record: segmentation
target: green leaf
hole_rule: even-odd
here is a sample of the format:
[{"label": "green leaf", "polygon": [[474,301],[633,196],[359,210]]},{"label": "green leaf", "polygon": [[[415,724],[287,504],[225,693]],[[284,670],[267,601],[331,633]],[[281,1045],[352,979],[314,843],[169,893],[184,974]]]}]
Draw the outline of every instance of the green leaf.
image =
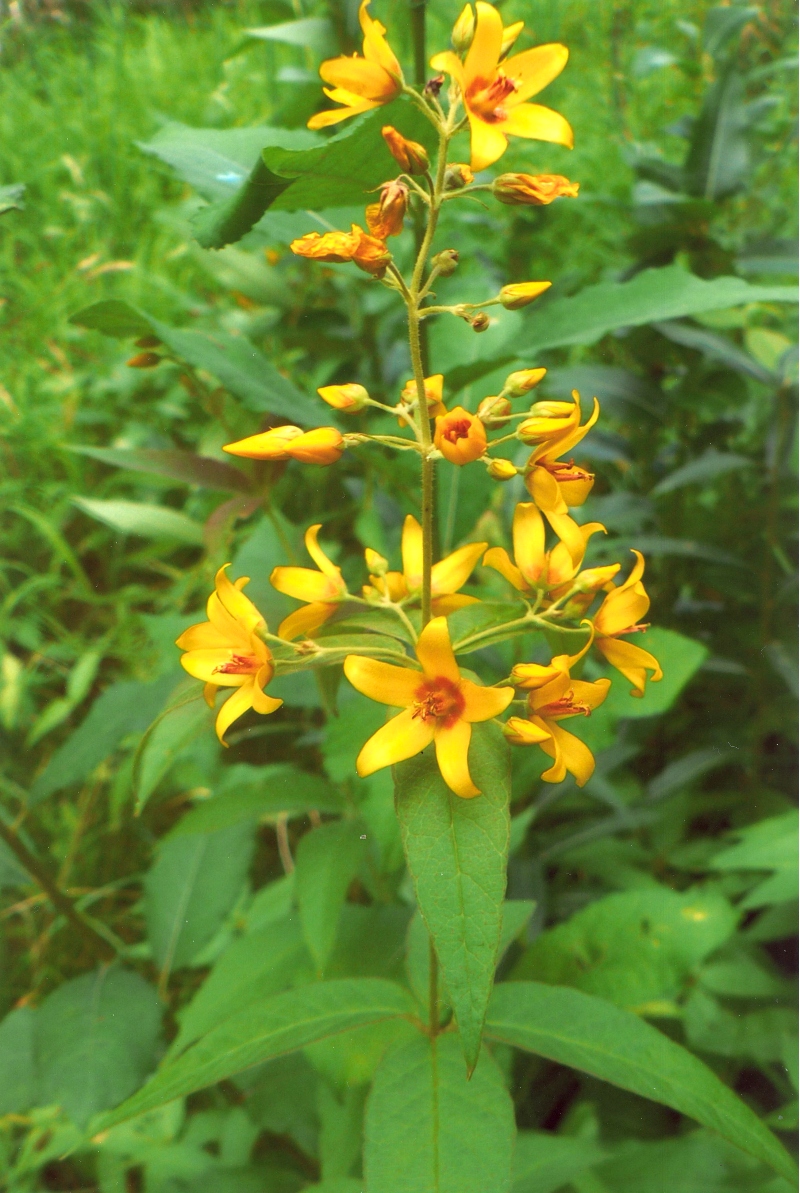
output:
[{"label": "green leaf", "polygon": [[165,1064],[150,1082],[123,1106],[93,1125],[95,1131],[102,1130],[233,1075],[252,1066],[326,1038],[361,1026],[407,1016],[411,1010],[408,993],[394,983],[378,979],[347,979],[310,985],[287,991],[240,1011],[193,1045],[175,1061]]},{"label": "green leaf", "polygon": [[750,121],[746,103],[745,80],[733,64],[729,64],[706,92],[701,109],[692,126],[692,134],[684,168],[686,190],[690,194],[709,201],[718,200],[736,193],[743,187],[750,170],[750,149],[746,133]]},{"label": "green leaf", "polygon": [[316,18],[312,17],[277,24],[244,29],[243,33],[247,37],[264,41],[306,47],[323,57],[335,53],[336,47],[336,35],[331,21],[326,18]]},{"label": "green leaf", "polygon": [[23,198],[26,188],[25,184],[17,184],[0,186],[0,216],[4,215],[13,210],[24,210],[25,206]]},{"label": "green leaf", "polygon": [[100,332],[113,338],[138,338],[153,335],[153,325],[149,317],[127,302],[122,300],[111,299],[99,301],[81,310],[69,318],[70,323]]},{"label": "green leaf", "polygon": [[35,1032],[41,1097],[45,1105],[57,1102],[76,1123],[83,1126],[95,1114],[116,1105],[135,1090],[155,1065],[162,1009],[155,988],[137,974],[117,967],[99,969],[65,983],[45,999],[38,1011]]},{"label": "green leaf", "polygon": [[465,607],[450,615],[448,622],[454,651],[460,653],[468,653],[507,639],[525,630],[525,626],[515,625],[508,629],[509,623],[517,622],[526,615],[526,607],[520,602],[487,601]]},{"label": "green leaf", "polygon": [[713,1130],[762,1161],[790,1180],[796,1179],[795,1165],[788,1154],[758,1117],[697,1058],[637,1016],[577,990],[530,982],[502,984],[496,988],[487,1017],[487,1036],[582,1071],[679,1111]]},{"label": "green leaf", "polygon": [[413,879],[418,905],[434,943],[453,1006],[468,1067],[472,1069],[478,1058],[483,1022],[491,990],[500,941],[509,834],[510,768],[509,749],[498,726],[490,724],[474,724],[469,752],[470,773],[483,794],[471,800],[460,799],[445,786],[436,762],[433,747],[395,768],[395,799],[407,861]]},{"label": "green leaf", "polygon": [[715,999],[701,989],[695,989],[685,1005],[683,1020],[688,1043],[695,1050],[720,1056],[739,1058],[740,1063],[748,1061],[763,1065],[784,1061],[784,1056],[797,1056],[797,1024],[795,1008],[771,1007],[746,1013],[726,1009]]},{"label": "green leaf", "polygon": [[706,14],[702,37],[702,47],[705,52],[715,58],[728,47],[728,43],[741,32],[744,25],[760,16],[761,9],[751,6],[730,6],[719,5],[710,8]]},{"label": "green leaf", "polygon": [[647,783],[647,800],[654,802],[658,802],[687,787],[709,771],[728,764],[728,760],[717,746],[694,750],[670,763]]},{"label": "green leaf", "polygon": [[344,808],[342,795],[320,775],[302,771],[290,764],[278,763],[261,767],[239,764],[226,768],[213,797],[197,804],[171,829],[170,839],[180,836],[210,833],[249,820],[286,813],[297,816],[313,810],[324,812],[341,812]]},{"label": "green leaf", "polygon": [[553,656],[561,654],[574,655],[579,654],[585,646],[591,634],[591,629],[587,627],[554,626],[542,630]]},{"label": "green leaf", "polygon": [[335,944],[340,913],[351,881],[357,876],[366,852],[365,839],[360,831],[362,826],[359,821],[343,819],[320,826],[301,838],[296,854],[295,884],[304,938],[319,972],[323,971]]},{"label": "green leaf", "polygon": [[379,1066],[367,1106],[365,1129],[364,1172],[370,1193],[498,1193],[509,1191],[515,1130],[513,1106],[493,1057],[484,1049],[471,1080],[467,1080],[456,1037],[445,1033],[432,1041],[426,1038],[415,1038],[392,1049]]},{"label": "green leaf", "polygon": [[[750,354],[743,351],[729,338],[716,334],[706,329],[675,321],[665,321],[652,324],[655,329],[672,341],[702,352],[706,357],[720,362],[730,368],[765,384],[775,384],[777,378],[772,368],[768,369]],[[790,346],[786,340],[786,347]]]},{"label": "green leaf", "polygon": [[668,475],[651,490],[650,496],[655,497],[671,492],[688,484],[705,483],[729,472],[751,465],[752,461],[746,457],[733,453],[724,453],[712,448]]},{"label": "green leaf", "polygon": [[248,492],[251,486],[248,478],[236,468],[215,459],[177,450],[103,448],[77,445],[65,445],[70,451],[94,458],[113,467],[168,477],[177,481],[213,490],[233,492]]},{"label": "green leaf", "polygon": [[309,963],[296,916],[248,933],[237,939],[223,952],[194,998],[180,1014],[180,1030],[170,1049],[170,1058],[177,1055],[196,1039],[209,1033],[222,1022],[246,1007],[270,997],[292,984],[297,969]]},{"label": "green leaf", "polygon": [[545,1132],[521,1131],[517,1137],[514,1155],[512,1193],[555,1193],[608,1155],[603,1148],[593,1140],[575,1136],[563,1136]]},{"label": "green leaf", "polygon": [[202,734],[213,732],[213,714],[198,692],[165,712],[148,731],[134,766],[134,786],[138,810],[142,808],[171,768],[176,759],[192,741]]},{"label": "green leaf", "polygon": [[161,842],[155,862],[145,878],[145,912],[148,934],[155,960],[162,972],[162,980],[175,968],[187,964],[216,933],[239,896],[247,874],[254,844],[252,823],[244,823],[210,834],[169,838]]},{"label": "green leaf", "polygon": [[666,1190],[682,1193],[742,1193],[745,1189],[757,1193],[791,1193],[793,1187],[780,1178],[775,1178],[758,1163],[710,1132],[698,1130],[671,1138],[649,1141],[629,1139],[614,1149],[614,1153],[596,1167],[593,1175],[599,1188],[627,1193],[662,1193]]},{"label": "green leaf", "polygon": [[798,830],[797,813],[793,811],[781,816],[768,818],[746,828],[735,830],[741,841],[715,855],[710,862],[712,868],[725,871],[734,870],[770,870],[775,872],[772,877],[758,884],[743,900],[741,906],[748,909],[796,899],[798,891]]},{"label": "green leaf", "polygon": [[708,650],[703,644],[671,630],[656,627],[636,636],[636,644],[653,654],[659,661],[664,672],[663,679],[656,683],[647,683],[644,697],[640,698],[630,696],[630,682],[615,672],[611,674],[612,686],[606,701],[601,707],[604,716],[615,718],[638,718],[660,715],[669,709],[708,655]]},{"label": "green leaf", "polygon": [[158,505],[120,500],[93,499],[75,496],[71,501],[87,515],[122,533],[157,539],[166,539],[193,546],[202,546],[204,541],[204,527],[180,511]]},{"label": "green leaf", "polygon": [[35,1061],[35,1031],[37,1011],[30,1007],[24,1006],[11,1011],[0,1023],[0,1071],[2,1078],[0,1085],[0,1116],[23,1113],[38,1101],[37,1067]]},{"label": "green leaf", "polygon": [[696,891],[677,892],[665,887],[624,891],[596,900],[564,922],[542,933],[518,962],[512,974],[515,979],[535,978],[554,985],[569,985],[601,997],[638,1013],[657,1013],[657,1004],[675,1000],[693,969],[734,933],[738,917],[729,903],[720,893]]}]

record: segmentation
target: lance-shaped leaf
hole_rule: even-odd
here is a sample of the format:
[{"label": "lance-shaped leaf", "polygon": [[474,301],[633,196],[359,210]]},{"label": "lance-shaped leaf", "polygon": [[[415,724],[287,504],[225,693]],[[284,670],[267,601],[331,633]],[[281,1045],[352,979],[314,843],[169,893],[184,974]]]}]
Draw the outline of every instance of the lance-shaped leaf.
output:
[{"label": "lance-shaped leaf", "polygon": [[789,1180],[796,1179],[795,1166],[789,1155],[759,1118],[698,1058],[635,1015],[602,1000],[573,989],[528,982],[502,984],[496,988],[487,1017],[487,1036],[590,1074],[639,1095],[664,1104],[700,1122],[775,1169]]},{"label": "lance-shaped leaf", "polygon": [[489,1193],[505,1193],[510,1188],[512,1155],[515,1131],[513,1106],[493,1057],[484,1050],[471,1080],[467,1079],[456,1039],[449,1032],[432,1041],[422,1036],[402,1043],[387,1054],[380,1066],[366,1107],[364,1167],[369,1193]]},{"label": "lance-shaped leaf", "polygon": [[80,445],[67,445],[68,450],[91,457],[111,466],[127,470],[164,476],[180,482],[199,486],[208,489],[235,492],[247,492],[250,488],[250,481],[240,470],[221,461],[178,450],[103,448]]},{"label": "lance-shaped leaf", "polygon": [[203,544],[203,527],[185,514],[174,509],[149,503],[142,503],[123,500],[107,500],[76,497],[71,501],[86,514],[121,533],[148,538],[170,540],[188,545],[199,546]]},{"label": "lance-shaped leaf", "polygon": [[325,824],[302,837],[298,847],[296,861],[296,886],[301,922],[306,943],[319,971],[323,970],[335,944],[340,914],[350,883],[357,875],[366,849],[366,838],[361,836],[361,822],[345,819]]},{"label": "lance-shaped leaf", "polygon": [[326,982],[283,992],[267,1000],[245,1008],[222,1023],[173,1062],[165,1064],[148,1084],[111,1114],[105,1115],[92,1126],[95,1131],[102,1130],[234,1075],[253,1066],[348,1030],[408,1015],[412,1008],[411,996],[396,984],[382,979],[364,978]]},{"label": "lance-shaped leaf", "polygon": [[395,799],[408,865],[413,878],[418,905],[433,940],[457,1021],[468,1069],[472,1069],[477,1061],[484,1018],[491,990],[501,935],[509,834],[510,769],[509,750],[497,725],[475,724],[469,751],[470,774],[483,795],[465,801],[448,790],[437,767],[433,747],[395,768]]}]

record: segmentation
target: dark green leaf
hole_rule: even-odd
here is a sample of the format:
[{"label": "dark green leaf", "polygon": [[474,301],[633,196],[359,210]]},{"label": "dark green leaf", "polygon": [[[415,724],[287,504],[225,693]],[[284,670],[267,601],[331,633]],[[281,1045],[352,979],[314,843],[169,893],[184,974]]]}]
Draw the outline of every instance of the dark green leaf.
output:
[{"label": "dark green leaf", "polygon": [[745,24],[761,15],[761,9],[751,6],[720,6],[711,7],[707,12],[703,28],[702,41],[703,50],[714,58],[718,57],[726,48],[731,39],[740,33]]},{"label": "dark green leaf", "polygon": [[448,790],[437,767],[433,747],[395,768],[395,799],[408,864],[414,883],[418,905],[432,938],[455,1012],[468,1069],[477,1062],[486,1007],[491,990],[500,941],[509,833],[510,770],[509,749],[497,725],[480,724],[473,726],[468,762],[473,780],[483,794],[471,800],[461,799]]},{"label": "dark green leaf", "polygon": [[561,654],[574,655],[579,654],[586,645],[591,634],[591,629],[587,627],[573,627],[552,625],[542,631],[553,656]]},{"label": "dark green leaf", "polygon": [[483,601],[478,604],[466,606],[450,615],[448,622],[454,651],[466,653],[503,640],[523,631],[525,627],[517,625],[510,629],[506,628],[508,624],[517,621],[525,616],[526,608],[521,602]]},{"label": "dark green leaf", "polygon": [[472,1078],[468,1082],[455,1036],[445,1033],[432,1042],[425,1038],[412,1039],[390,1051],[379,1066],[367,1106],[364,1161],[365,1176],[370,1193],[489,1193],[505,1193],[510,1188],[512,1153],[515,1133],[513,1105],[492,1056],[484,1049]]},{"label": "dark green leaf", "polygon": [[251,486],[247,477],[236,468],[215,459],[177,450],[98,448],[89,446],[67,445],[68,450],[97,459],[111,466],[133,471],[165,476],[178,481],[214,490],[233,492],[248,492]]},{"label": "dark green leaf", "polygon": [[652,326],[663,335],[672,341],[701,352],[711,359],[716,360],[730,368],[765,384],[775,384],[776,377],[748,353],[744,351],[729,339],[708,330],[677,321],[658,321]]},{"label": "dark green leaf", "polygon": [[607,1153],[596,1141],[578,1136],[558,1135],[547,1132],[520,1131],[517,1138],[514,1156],[512,1193],[554,1193],[604,1158]]},{"label": "dark green leaf", "polygon": [[745,80],[733,65],[729,65],[706,92],[700,112],[693,125],[692,135],[685,165],[686,190],[689,194],[708,200],[717,200],[735,193],[745,184],[750,168],[750,152],[746,131],[750,121],[745,102]]},{"label": "dark green leaf", "polygon": [[170,769],[178,756],[201,734],[213,732],[213,714],[199,692],[191,691],[196,685],[191,685],[189,699],[185,695],[174,707],[167,710],[148,730],[134,764],[134,786],[138,810],[142,808]]},{"label": "dark green leaf", "polygon": [[647,784],[647,799],[654,802],[660,801],[687,787],[703,775],[716,768],[727,764],[728,760],[718,747],[710,747],[692,751],[670,763]]},{"label": "dark green leaf", "polygon": [[742,908],[754,908],[796,899],[798,891],[798,836],[797,813],[791,812],[782,816],[772,817],[737,831],[740,842],[718,853],[710,863],[713,868],[725,871],[734,870],[772,870],[773,875],[756,886],[743,900]]},{"label": "dark green leaf", "polygon": [[697,1058],[637,1016],[577,990],[528,982],[502,984],[496,988],[487,1018],[487,1036],[575,1068],[645,1097],[662,1103],[700,1122],[756,1157],[790,1180],[797,1178],[792,1158],[750,1109],[707,1068]]},{"label": "dark green leaf", "polygon": [[304,938],[319,971],[323,971],[335,944],[340,912],[350,883],[357,875],[366,852],[366,840],[359,821],[343,819],[325,824],[304,835],[297,849],[295,877],[296,889]]},{"label": "dark green leaf", "polygon": [[39,1094],[37,1069],[35,1057],[35,1035],[37,1011],[30,1007],[24,1006],[11,1011],[0,1023],[0,1071],[2,1078],[0,1085],[0,1116],[23,1113],[36,1103]]}]

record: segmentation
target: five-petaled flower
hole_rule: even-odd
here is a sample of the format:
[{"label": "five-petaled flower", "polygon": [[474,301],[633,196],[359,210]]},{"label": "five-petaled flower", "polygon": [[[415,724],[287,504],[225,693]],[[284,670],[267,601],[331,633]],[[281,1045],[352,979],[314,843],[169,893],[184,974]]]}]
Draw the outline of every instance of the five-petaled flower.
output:
[{"label": "five-petaled flower", "polygon": [[309,635],[331,617],[348,594],[346,585],[339,568],[327,557],[318,544],[317,536],[322,524],[314,524],[305,533],[305,547],[317,566],[318,570],[293,566],[276,566],[270,576],[270,582],[279,592],[308,603],[287,616],[280,624],[278,632],[280,637],[289,641],[301,634]]},{"label": "five-petaled flower", "polygon": [[572,679],[569,672],[590,646],[591,638],[580,653],[573,656],[561,655],[553,658],[550,665],[520,664],[512,668],[512,677],[518,686],[529,691],[528,702],[528,718],[510,717],[503,730],[511,744],[524,745],[538,744],[554,762],[540,777],[547,782],[562,782],[568,772],[573,775],[578,786],[582,787],[591,776],[595,765],[593,755],[584,742],[561,727],[559,721],[580,715],[587,716],[605,700],[611,683],[605,678],[590,682]]},{"label": "five-petaled flower", "polygon": [[512,528],[514,560],[513,564],[505,548],[492,547],[485,553],[483,564],[497,571],[518,591],[526,595],[534,595],[543,591],[558,595],[558,590],[569,584],[579,572],[588,540],[592,534],[606,529],[599,523],[589,523],[579,526],[566,514],[547,515],[561,541],[547,553],[545,549],[545,523],[539,510],[534,503],[518,503],[515,509]]},{"label": "five-petaled flower", "polygon": [[186,672],[205,683],[204,695],[209,706],[213,708],[218,687],[227,687],[236,689],[222,705],[216,719],[216,733],[224,746],[224,735],[231,724],[251,708],[262,714],[273,713],[284,701],[265,694],[263,690],[275,674],[271,653],[257,631],[267,629],[263,616],[241,590],[248,582],[248,577],[243,577],[232,583],[226,574],[227,563],[216,574],[214,591],[207,601],[208,621],[191,626],[177,639],[176,645],[185,652],[180,661]]},{"label": "five-petaled flower", "polygon": [[568,507],[577,507],[584,503],[594,485],[594,475],[570,462],[557,459],[575,447],[595,424],[600,412],[599,404],[595,397],[592,413],[586,423],[580,425],[581,409],[579,391],[572,391],[572,402],[548,401],[536,403],[531,409],[532,417],[519,424],[517,434],[524,442],[539,444],[526,462],[526,487],[540,509],[548,513],[566,513]]},{"label": "five-petaled flower", "polygon": [[644,571],[644,558],[640,552],[634,551],[636,562],[627,580],[620,586],[608,585],[608,593],[593,619],[595,634],[595,646],[613,666],[634,685],[631,695],[643,698],[648,671],[652,671],[651,683],[663,679],[663,672],[656,658],[649,652],[631,642],[619,641],[622,636],[646,630],[647,626],[639,623],[649,609],[650,601],[641,579]]},{"label": "five-petaled flower", "polygon": [[484,422],[461,406],[457,406],[450,411],[437,417],[434,439],[434,445],[449,462],[462,465],[475,461],[485,454],[487,447],[487,438]]},{"label": "five-petaled flower", "polygon": [[[403,572],[387,571],[380,556],[369,548],[365,554],[370,573],[371,588],[396,603],[421,594],[423,575],[423,534],[421,524],[411,515],[406,515],[401,544]],[[487,546],[484,541],[464,545],[432,566],[431,574],[432,611],[435,616],[445,616],[468,604],[478,603],[476,598],[457,591],[466,583]],[[371,592],[365,587],[365,596]]]},{"label": "five-petaled flower", "polygon": [[430,62],[433,69],[447,72],[456,80],[461,90],[471,130],[471,165],[474,170],[486,169],[506,151],[508,135],[558,143],[571,148],[573,143],[572,129],[562,115],[544,106],[525,102],[539,92],[561,73],[568,59],[568,48],[559,44],[542,45],[515,55],[501,62],[504,39],[502,16],[492,5],[478,0],[475,32],[463,63],[455,52],[448,51],[435,55]]},{"label": "five-petaled flower", "polygon": [[357,690],[374,700],[403,710],[378,730],[362,748],[356,764],[361,777],[413,757],[434,741],[438,766],[446,784],[458,797],[469,798],[482,794],[470,775],[468,755],[473,723],[490,720],[504,711],[513,697],[512,687],[484,688],[462,677],[452,650],[445,617],[436,617],[424,628],[416,645],[416,653],[422,672],[360,656],[347,656],[344,665],[345,675]]},{"label": "five-petaled flower", "polygon": [[371,0],[360,0],[359,19],[363,35],[363,56],[342,56],[327,60],[320,65],[320,75],[325,82],[331,84],[331,89],[323,89],[329,99],[345,106],[315,114],[308,122],[308,128],[315,129],[326,127],[358,114],[391,102],[402,91],[403,79],[401,66],[385,38],[386,29],[381,22],[370,17],[367,11]]}]

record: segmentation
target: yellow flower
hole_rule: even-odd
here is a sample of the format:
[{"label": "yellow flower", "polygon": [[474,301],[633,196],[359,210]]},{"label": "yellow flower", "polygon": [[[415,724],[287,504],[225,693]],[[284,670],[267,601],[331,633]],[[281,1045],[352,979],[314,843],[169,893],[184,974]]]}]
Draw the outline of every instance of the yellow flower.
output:
[{"label": "yellow flower", "polygon": [[356,383],[348,383],[341,385],[331,385],[318,388],[317,392],[322,399],[332,407],[348,413],[355,413],[364,409],[369,399],[369,394],[365,387]]},{"label": "yellow flower", "polygon": [[510,717],[503,729],[512,744],[523,745],[538,744],[555,763],[540,776],[544,781],[558,783],[571,773],[581,788],[593,774],[595,763],[590,750],[581,740],[561,727],[559,721],[579,715],[587,716],[605,700],[611,683],[606,678],[591,682],[571,679],[570,669],[590,647],[588,643],[576,656],[559,655],[553,658],[550,665],[522,664],[512,668],[512,675],[518,686],[528,690],[528,718]]},{"label": "yellow flower", "polygon": [[412,757],[434,741],[438,765],[445,783],[458,796],[468,799],[481,794],[469,775],[468,756],[472,723],[490,720],[505,710],[514,696],[514,688],[485,688],[461,677],[452,649],[445,617],[436,617],[425,627],[415,647],[423,673],[360,656],[347,656],[344,665],[345,675],[357,690],[375,701],[403,709],[372,736],[362,748],[356,763],[358,774],[363,777]]},{"label": "yellow flower", "polygon": [[[423,566],[423,538],[421,524],[411,515],[407,515],[404,522],[401,545],[403,572],[386,571],[386,560],[368,548],[365,553],[372,588],[396,603],[421,594]],[[466,583],[487,546],[485,542],[466,544],[432,566],[431,576],[432,610],[435,616],[445,616],[468,604],[479,603],[477,598],[462,594],[458,590]]]},{"label": "yellow flower", "polygon": [[352,224],[350,234],[338,230],[322,234],[314,232],[308,233],[290,243],[290,249],[296,255],[327,263],[343,263],[352,262],[372,276],[382,279],[391,260],[391,254],[382,240],[368,234],[357,224]]},{"label": "yellow flower", "polygon": [[207,601],[208,621],[191,626],[177,639],[176,645],[186,653],[181,657],[181,664],[190,675],[205,682],[204,695],[208,705],[213,707],[218,687],[228,687],[236,689],[223,704],[216,719],[216,733],[224,746],[224,735],[231,724],[251,708],[262,714],[273,713],[284,701],[266,695],[263,690],[275,674],[271,653],[256,631],[266,629],[266,622],[254,605],[241,591],[249,579],[243,576],[233,584],[226,575],[227,563],[216,574],[214,591]]},{"label": "yellow flower", "polygon": [[501,16],[493,6],[478,0],[475,32],[464,62],[452,50],[437,54],[431,61],[432,68],[449,73],[459,83],[471,130],[472,169],[482,170],[500,158],[507,148],[507,137],[511,135],[557,143],[571,148],[573,143],[572,129],[563,116],[543,106],[525,102],[544,88],[563,70],[568,58],[568,50],[560,44],[542,45],[513,56],[500,64],[507,32],[516,36],[520,30],[513,27],[505,32]]},{"label": "yellow flower", "polygon": [[402,91],[403,79],[401,66],[385,39],[385,27],[377,20],[372,19],[367,11],[371,0],[360,0],[359,19],[364,38],[363,55],[343,56],[322,62],[319,73],[325,82],[331,84],[332,89],[323,88],[328,98],[345,107],[315,114],[308,122],[308,127],[314,129],[326,127],[358,114],[390,102]]},{"label": "yellow flower", "polygon": [[504,173],[494,179],[491,185],[494,196],[502,203],[509,205],[548,205],[560,197],[577,197],[580,184],[572,181],[561,175],[532,175],[524,173]]},{"label": "yellow flower", "polygon": [[291,425],[273,429],[224,446],[223,451],[242,457],[263,460],[283,460],[292,458],[301,462],[327,465],[339,461],[344,449],[344,438],[336,428],[328,427],[317,428],[305,433],[299,428]]},{"label": "yellow flower", "polygon": [[279,566],[274,568],[270,576],[270,583],[281,593],[309,603],[293,612],[282,621],[278,633],[281,638],[291,640],[300,634],[309,635],[333,615],[341,601],[348,597],[347,588],[339,568],[329,559],[318,545],[317,536],[322,524],[310,526],[305,535],[305,543],[307,551],[317,565],[318,570],[292,566]]},{"label": "yellow flower", "polygon": [[657,682],[663,678],[663,673],[658,662],[651,653],[631,643],[619,641],[622,636],[646,630],[648,626],[638,623],[649,609],[650,601],[641,579],[644,569],[644,558],[640,552],[633,551],[637,561],[627,580],[621,586],[612,586],[594,618],[595,645],[608,661],[634,685],[631,695],[643,698],[648,670],[652,671],[651,682]]},{"label": "yellow flower", "polygon": [[499,296],[500,302],[506,309],[513,310],[521,309],[533,301],[551,286],[551,281],[538,281],[505,285],[501,289]]},{"label": "yellow flower", "polygon": [[[442,400],[444,374],[435,374],[424,379],[424,390],[428,408],[429,417],[434,418],[447,412]],[[416,380],[412,378],[406,382],[401,394],[401,403],[410,408],[416,407],[418,400],[418,393]],[[403,420],[400,421],[403,426]]]},{"label": "yellow flower", "polygon": [[557,458],[576,446],[596,423],[600,412],[599,403],[594,399],[593,412],[585,424],[580,424],[581,411],[579,391],[572,391],[572,402],[538,402],[532,408],[532,418],[525,420],[518,429],[518,436],[525,442],[539,445],[529,458],[526,468],[526,487],[536,503],[545,512],[566,513],[568,507],[575,507],[584,504],[594,483],[594,475],[574,465],[572,461],[564,462]]},{"label": "yellow flower", "polygon": [[601,523],[589,523],[579,526],[566,514],[548,514],[548,519],[561,541],[549,552],[545,552],[545,525],[537,505],[530,503],[517,503],[512,526],[514,564],[504,548],[494,547],[485,552],[483,564],[497,571],[518,591],[528,595],[557,589],[573,580],[580,568],[589,537],[596,532],[605,530]]},{"label": "yellow flower", "polygon": [[436,418],[434,445],[446,459],[455,464],[462,465],[475,461],[485,454],[487,446],[486,430],[482,421],[462,407],[458,406],[445,414]]}]

